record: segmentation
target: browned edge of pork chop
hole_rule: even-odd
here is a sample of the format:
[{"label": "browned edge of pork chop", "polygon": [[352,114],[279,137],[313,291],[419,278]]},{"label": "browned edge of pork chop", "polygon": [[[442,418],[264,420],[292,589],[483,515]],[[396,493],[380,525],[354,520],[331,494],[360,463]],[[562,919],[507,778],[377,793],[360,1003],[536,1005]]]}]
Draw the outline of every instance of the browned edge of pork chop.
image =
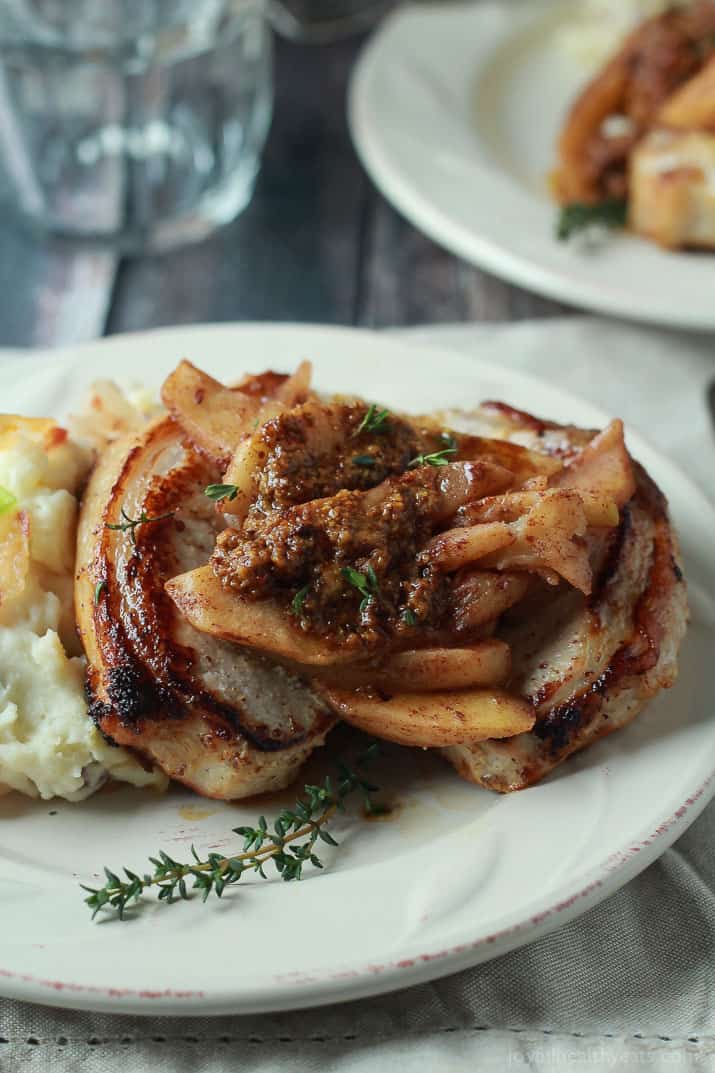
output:
[{"label": "browned edge of pork chop", "polygon": [[[622,511],[621,522],[600,551],[594,591],[587,597],[573,589],[550,593],[543,585],[526,604],[518,605],[503,621],[497,633],[512,646],[513,674],[510,687],[535,704],[538,719],[533,729],[510,739],[447,747],[442,752],[464,778],[496,791],[509,792],[534,784],[573,753],[628,724],[660,690],[671,686],[676,679],[678,650],[688,623],[687,594],[677,537],[670,523],[665,497],[642,467],[635,463],[636,493]],[[511,438],[534,449],[566,457],[580,448],[593,433],[545,422],[500,404],[483,408],[474,414],[449,415],[453,427]]]},{"label": "browned edge of pork chop", "polygon": [[[91,716],[106,736],[162,768],[170,776],[208,797],[234,799],[286,786],[336,721],[325,703],[290,671],[263,658],[197,632],[181,617],[164,591],[165,580],[208,561],[213,548],[219,521],[212,502],[204,494],[205,486],[220,479],[220,471],[188,443],[172,417],[159,417],[137,435],[116,442],[103,453],[86,490],[79,523],[75,599],[78,627],[88,660],[87,686]],[[143,515],[150,519],[170,515],[123,531],[106,528]]]}]

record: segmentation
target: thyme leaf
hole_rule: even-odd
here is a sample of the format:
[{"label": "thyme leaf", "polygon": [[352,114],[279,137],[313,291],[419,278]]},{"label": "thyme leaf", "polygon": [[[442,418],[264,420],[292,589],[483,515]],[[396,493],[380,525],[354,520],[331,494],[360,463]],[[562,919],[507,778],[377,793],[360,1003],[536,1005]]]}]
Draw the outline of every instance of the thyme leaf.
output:
[{"label": "thyme leaf", "polygon": [[103,592],[106,589],[107,585],[106,581],[100,580],[96,585],[94,590],[94,594],[93,601],[96,607],[99,603],[100,599]]},{"label": "thyme leaf", "polygon": [[355,431],[357,435],[364,431],[370,431],[379,432],[384,430],[384,426],[390,412],[386,409],[378,410],[377,404],[372,403],[367,412]]},{"label": "thyme leaf", "polygon": [[132,519],[122,507],[120,513],[124,520],[122,523],[105,523],[105,528],[116,531],[129,532],[130,540],[133,545],[136,545],[136,529],[141,525],[154,523],[173,516],[176,511],[171,511],[152,517],[147,516],[143,510],[138,519]]},{"label": "thyme leaf", "polygon": [[362,597],[359,607],[361,613],[366,609],[369,603],[372,598],[379,599],[380,595],[379,584],[372,565],[368,565],[364,574],[352,567],[344,567],[341,571],[342,575],[352,586],[358,590]]},{"label": "thyme leaf", "polygon": [[438,467],[448,465],[449,461],[447,456],[457,453],[457,447],[447,447],[439,451],[428,454],[421,454],[412,459],[408,464],[408,468],[415,468],[424,465],[429,465]]},{"label": "thyme leaf", "polygon": [[300,613],[310,590],[310,585],[307,584],[296,592],[291,602],[291,609],[296,615]]},{"label": "thyme leaf", "polygon": [[156,857],[150,857],[151,870],[141,875],[124,867],[124,878],[105,867],[105,884],[98,888],[81,885],[87,896],[84,901],[92,911],[92,919],[101,911],[114,911],[120,919],[125,919],[127,909],[137,905],[153,887],[159,900],[168,904],[189,899],[194,891],[200,894],[203,903],[212,893],[220,898],[227,886],[237,883],[246,872],[255,872],[265,879],[264,866],[271,863],[284,881],[300,880],[306,864],[322,870],[323,863],[316,851],[318,841],[336,847],[339,842],[324,828],[338,811],[344,811],[346,799],[355,793],[360,793],[367,811],[378,810],[371,796],[378,789],[364,778],[363,768],[377,753],[377,745],[373,743],[352,767],[339,762],[336,780],[327,776],[320,785],[304,785],[304,796],[298,799],[292,809],[283,809],[271,827],[264,816],[259,817],[256,826],[241,826],[232,830],[243,840],[241,851],[231,855],[208,853],[204,859],[191,847],[191,861],[178,862],[161,849]]},{"label": "thyme leaf", "polygon": [[360,455],[352,457],[353,464],[365,467],[373,467],[375,464],[375,458],[370,455]]}]

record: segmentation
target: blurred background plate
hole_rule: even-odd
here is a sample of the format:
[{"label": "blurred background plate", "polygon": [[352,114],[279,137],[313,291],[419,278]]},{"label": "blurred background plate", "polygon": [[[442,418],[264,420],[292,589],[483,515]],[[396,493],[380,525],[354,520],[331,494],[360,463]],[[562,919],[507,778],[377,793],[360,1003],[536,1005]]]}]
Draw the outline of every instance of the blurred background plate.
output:
[{"label": "blurred background plate", "polygon": [[[96,884],[102,866],[137,868],[161,848],[182,860],[194,842],[200,852],[236,845],[230,830],[294,802],[293,792],[236,804],[201,799],[178,786],[162,797],[114,786],[81,804],[34,801],[10,794],[0,799],[0,914],[0,995],[56,1005],[148,1014],[212,1014],[297,1008],[386,992],[454,972],[518,947],[579,915],[636,875],[669,846],[697,816],[715,790],[715,723],[712,706],[715,563],[713,508],[679,471],[635,435],[629,445],[667,493],[682,539],[694,615],[676,687],[661,694],[632,725],[573,758],[536,787],[503,797],[468,784],[434,753],[388,747],[372,771],[393,809],[381,822],[338,821],[334,829],[343,845],[334,855],[326,846],[326,870],[295,884],[249,880],[202,907],[196,900],[169,908],[151,901],[134,920],[91,922],[78,883]],[[63,351],[3,363],[0,386],[8,410],[62,416],[77,406],[88,386],[97,376],[157,385],[183,355],[226,381],[267,368],[290,371],[305,356],[313,361],[318,389],[349,394],[357,390],[395,408],[423,412],[429,408],[476,405],[481,398],[502,398],[550,418],[594,427],[607,421],[597,409],[538,380],[440,349],[389,342],[369,332],[304,326],[226,325],[127,335]],[[314,782],[331,769],[330,753],[345,747],[340,728],[310,762],[305,779]]]},{"label": "blurred background plate", "polygon": [[548,174],[553,166],[555,141],[564,113],[589,72],[563,45],[579,5],[543,0],[407,5],[387,19],[363,51],[352,80],[348,115],[357,151],[377,186],[413,224],[456,254],[508,280],[556,299],[600,312],[693,329],[715,329],[715,307],[712,285],[715,257],[706,253],[670,253],[626,234],[608,235],[600,244],[560,243],[554,238],[557,210],[548,193]]}]

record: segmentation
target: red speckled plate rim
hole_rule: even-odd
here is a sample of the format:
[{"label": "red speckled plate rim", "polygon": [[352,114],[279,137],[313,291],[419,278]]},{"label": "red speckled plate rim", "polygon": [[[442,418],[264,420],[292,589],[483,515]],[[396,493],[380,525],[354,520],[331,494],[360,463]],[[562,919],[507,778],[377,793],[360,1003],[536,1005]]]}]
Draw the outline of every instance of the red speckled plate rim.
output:
[{"label": "red speckled plate rim", "polygon": [[161,1015],[218,1015],[276,1012],[330,1004],[379,995],[432,980],[480,964],[544,936],[591,909],[633,879],[666,850],[688,828],[715,795],[715,771],[670,815],[661,820],[645,837],[609,855],[584,884],[518,922],[474,941],[469,941],[444,949],[422,950],[418,948],[395,961],[369,962],[357,967],[336,967],[326,970],[295,970],[272,976],[268,987],[258,985],[251,997],[233,998],[222,991],[179,989],[152,990],[86,985],[67,980],[45,979],[0,968],[0,992],[10,998],[69,1008],[122,1014]]},{"label": "red speckled plate rim", "polygon": [[[564,886],[557,901],[548,896],[536,901],[526,913],[506,915],[503,929],[447,947],[425,949],[417,945],[407,948],[399,959],[319,968],[298,968],[253,981],[250,992],[241,986],[195,989],[188,985],[163,989],[115,987],[32,975],[0,967],[0,992],[4,997],[68,1008],[125,1014],[189,1016],[264,1013],[319,1006],[373,996],[426,982],[480,964],[541,937],[581,915],[629,882],[662,854],[690,826],[715,794],[715,766],[711,749],[704,752],[700,780],[677,807],[642,828],[637,837],[613,850],[572,884]],[[312,333],[331,336],[337,345],[347,336],[375,342],[377,333],[353,329],[300,324],[266,325],[248,323],[239,325],[212,324],[128,334],[52,353],[54,363],[64,354],[76,357],[93,355],[100,360],[128,345],[172,347],[177,354],[188,339],[194,348],[200,338],[206,344],[205,359],[210,360],[210,344],[257,332],[274,334],[276,340],[294,336],[297,350],[303,350]],[[715,529],[715,510],[697,487],[676,467],[639,436],[628,433],[634,448],[658,456],[661,479],[680,484],[680,490],[712,516]],[[459,361],[503,378],[508,393],[509,382],[543,392],[545,384],[536,378],[462,355],[442,346],[420,347],[420,351]],[[595,406],[566,392],[549,386],[554,399],[591,410],[593,422],[609,420]],[[7,363],[28,373],[34,363],[44,364],[47,355],[36,355]],[[380,347],[405,354],[405,344],[381,337]]]}]

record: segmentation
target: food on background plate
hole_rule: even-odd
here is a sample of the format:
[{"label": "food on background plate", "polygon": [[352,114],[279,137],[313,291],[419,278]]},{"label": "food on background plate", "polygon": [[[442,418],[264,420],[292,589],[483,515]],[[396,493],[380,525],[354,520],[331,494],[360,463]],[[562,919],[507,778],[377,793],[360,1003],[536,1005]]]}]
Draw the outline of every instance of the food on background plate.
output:
[{"label": "food on background plate", "polygon": [[570,7],[569,16],[556,28],[556,39],[565,54],[577,61],[583,70],[594,70],[616,50],[626,35],[640,22],[647,18],[661,14],[671,8],[684,6],[692,0],[579,0]]},{"label": "food on background plate", "polygon": [[715,198],[711,192],[715,153],[715,1],[696,0],[647,19],[633,30],[573,103],[559,137],[558,164],[553,179],[554,192],[562,207],[558,236],[563,238],[590,225],[624,226],[669,248],[715,248]]},{"label": "food on background plate", "polygon": [[[21,584],[40,665],[35,682],[52,679],[47,692],[26,690],[36,730],[50,742],[58,712],[49,701],[72,681],[72,726],[81,726],[92,755],[72,768],[74,782],[51,782],[52,749],[42,752],[48,783],[3,780],[21,790],[83,797],[109,773],[142,786],[174,779],[209,797],[232,800],[286,787],[339,720],[398,745],[439,750],[464,778],[505,793],[532,785],[574,752],[628,723],[659,690],[673,683],[688,611],[679,553],[662,494],[628,453],[619,420],[599,432],[548,422],[499,403],[414,417],[353,397],[322,397],[314,391],[307,362],[289,376],[266,371],[229,388],[184,360],[163,383],[161,409],[144,399],[138,410],[110,383],[95,388],[89,412],[72,425],[98,456],[81,498],[76,550],[73,620],[69,573],[75,538],[76,498],[88,470],[88,454],[52,422],[27,423],[43,473],[32,484],[34,499],[9,477],[0,560],[3,587],[0,615],[10,615]],[[122,910],[154,886],[163,900],[186,895],[188,879],[207,896],[271,861],[286,879],[298,879],[304,862],[321,865],[314,849],[332,815],[353,792],[371,798],[360,760],[283,811],[273,827],[239,828],[245,849],[233,858],[212,854],[184,865],[161,853],[146,876],[109,874],[104,888],[89,888],[89,906]],[[38,591],[53,611],[43,616],[23,571],[35,559]],[[53,516],[43,505],[44,487],[63,490]],[[41,646],[59,646],[60,634],[61,674]],[[85,665],[88,708],[79,691]],[[60,480],[58,457],[68,470]]]}]

